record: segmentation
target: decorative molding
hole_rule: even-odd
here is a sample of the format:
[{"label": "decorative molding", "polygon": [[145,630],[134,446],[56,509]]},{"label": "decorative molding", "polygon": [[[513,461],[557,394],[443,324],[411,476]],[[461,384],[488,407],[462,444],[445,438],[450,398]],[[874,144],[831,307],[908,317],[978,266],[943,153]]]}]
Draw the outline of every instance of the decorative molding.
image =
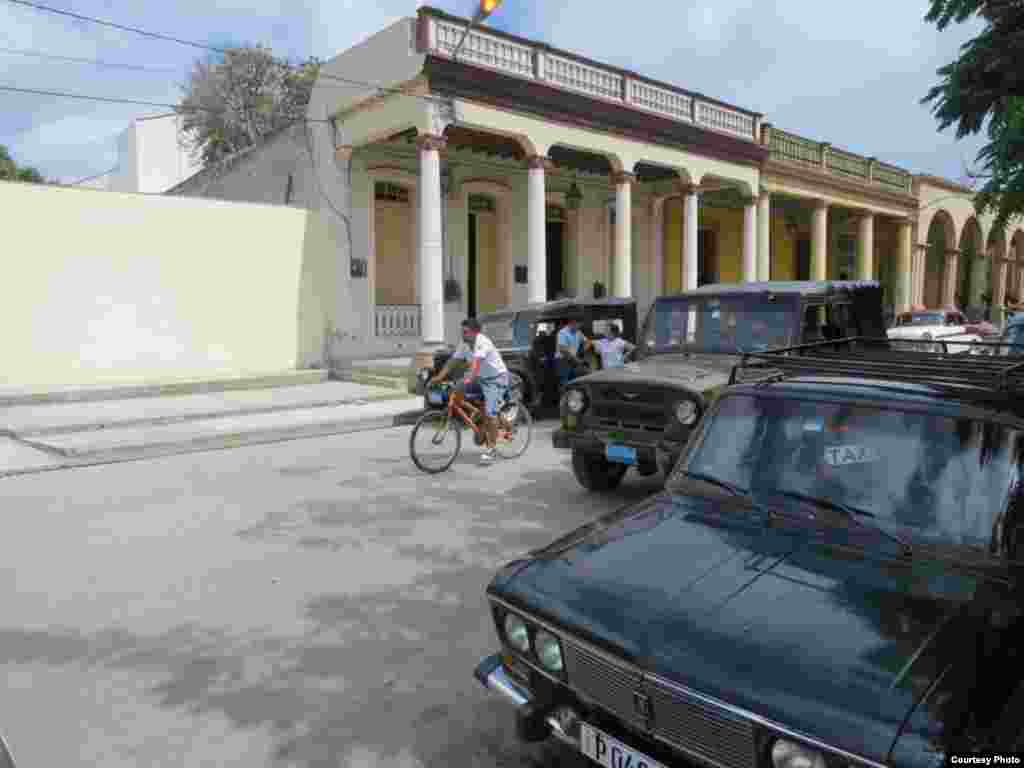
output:
[{"label": "decorative molding", "polygon": [[468,190],[468,193],[474,194],[478,193],[491,194],[500,197],[506,196],[512,192],[511,187],[503,181],[498,180],[486,177],[471,177],[460,181],[459,185],[460,189]]},{"label": "decorative molding", "polygon": [[386,180],[397,181],[397,183],[408,184],[414,187],[418,186],[419,174],[398,166],[384,165],[375,165],[367,167],[365,173],[374,180]]},{"label": "decorative molding", "polygon": [[900,193],[876,186],[838,177],[832,174],[824,173],[813,167],[803,168],[776,160],[770,160],[765,164],[764,172],[772,186],[785,186],[789,179],[845,194],[854,194],[906,209],[908,214],[917,211],[919,201],[909,193]]},{"label": "decorative molding", "polygon": [[637,179],[635,173],[620,171],[612,174],[613,183],[617,186],[623,184],[627,184],[632,185],[636,184]]},{"label": "decorative molding", "polygon": [[416,139],[416,145],[419,150],[430,150],[441,151],[445,149],[447,145],[446,139],[443,136],[434,134],[419,134]]},{"label": "decorative molding", "polygon": [[677,183],[677,187],[680,194],[684,197],[691,195],[699,195],[701,191],[700,187],[691,183],[678,180]]}]

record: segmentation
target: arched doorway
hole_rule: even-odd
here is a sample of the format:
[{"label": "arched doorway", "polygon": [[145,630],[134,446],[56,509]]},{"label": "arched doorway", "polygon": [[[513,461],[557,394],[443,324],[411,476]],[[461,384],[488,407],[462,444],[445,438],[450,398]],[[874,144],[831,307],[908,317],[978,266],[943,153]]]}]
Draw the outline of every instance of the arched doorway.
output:
[{"label": "arched doorway", "polygon": [[943,295],[946,275],[947,255],[955,246],[955,228],[951,217],[946,211],[941,210],[936,213],[929,226],[924,268],[923,302],[926,307],[933,308],[942,307],[945,303]]},{"label": "arched doorway", "polygon": [[976,219],[972,217],[965,226],[961,236],[959,245],[958,272],[954,298],[957,306],[965,310],[972,308],[980,309],[991,292],[990,278],[991,272],[988,268],[988,261],[983,244],[981,228]]}]

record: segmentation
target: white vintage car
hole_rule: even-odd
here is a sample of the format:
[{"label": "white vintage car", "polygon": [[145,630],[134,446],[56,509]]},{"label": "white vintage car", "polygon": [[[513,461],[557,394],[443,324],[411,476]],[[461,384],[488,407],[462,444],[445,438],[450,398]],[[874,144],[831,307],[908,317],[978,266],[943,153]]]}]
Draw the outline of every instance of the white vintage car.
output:
[{"label": "white vintage car", "polygon": [[956,353],[966,353],[978,350],[972,343],[984,341],[978,326],[970,324],[964,315],[956,310],[934,309],[936,310],[919,310],[898,314],[893,326],[887,330],[888,338],[894,340],[948,341],[953,343],[946,345],[936,343],[929,348],[924,345],[914,345],[915,350]]}]

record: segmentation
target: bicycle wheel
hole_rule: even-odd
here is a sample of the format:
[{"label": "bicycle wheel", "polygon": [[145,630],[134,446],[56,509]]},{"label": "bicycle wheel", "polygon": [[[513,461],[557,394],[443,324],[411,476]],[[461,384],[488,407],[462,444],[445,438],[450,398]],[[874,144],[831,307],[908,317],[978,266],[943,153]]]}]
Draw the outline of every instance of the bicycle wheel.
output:
[{"label": "bicycle wheel", "polygon": [[410,455],[415,465],[422,471],[433,474],[445,471],[452,465],[460,450],[462,434],[456,423],[450,422],[447,411],[428,411],[418,419],[410,435]]},{"label": "bicycle wheel", "polygon": [[526,451],[532,439],[532,416],[524,403],[514,402],[508,402],[500,408],[498,416],[498,438],[495,448],[496,452],[503,458],[518,458]]}]

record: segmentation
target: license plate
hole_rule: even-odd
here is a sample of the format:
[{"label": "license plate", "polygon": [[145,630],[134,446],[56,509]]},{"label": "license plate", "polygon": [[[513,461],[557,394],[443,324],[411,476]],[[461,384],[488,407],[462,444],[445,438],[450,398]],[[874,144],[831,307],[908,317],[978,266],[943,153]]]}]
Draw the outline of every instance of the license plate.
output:
[{"label": "license plate", "polygon": [[584,755],[605,768],[665,768],[667,767],[642,753],[627,746],[597,729],[585,723],[580,723],[580,749]]},{"label": "license plate", "polygon": [[606,458],[610,461],[625,464],[636,464],[636,449],[632,447],[622,445],[610,444],[606,446]]}]

